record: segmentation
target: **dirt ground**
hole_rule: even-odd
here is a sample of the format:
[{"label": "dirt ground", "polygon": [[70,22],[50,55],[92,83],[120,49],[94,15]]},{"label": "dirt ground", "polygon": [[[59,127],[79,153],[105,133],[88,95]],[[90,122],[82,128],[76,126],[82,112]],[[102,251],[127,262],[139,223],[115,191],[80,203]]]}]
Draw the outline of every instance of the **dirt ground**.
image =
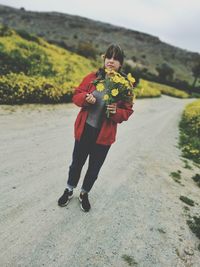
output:
[{"label": "dirt ground", "polygon": [[[190,99],[183,100],[165,96],[160,98],[136,100],[134,107],[135,112],[128,121],[118,125],[117,140],[112,146],[96,182],[89,195],[92,208],[89,213],[84,213],[80,208],[78,200],[79,193],[87,166],[87,161],[83,169],[81,178],[71,201],[67,207],[61,208],[57,206],[57,200],[63,192],[65,187],[74,143],[73,128],[75,119],[79,109],[73,104],[45,105],[0,106],[0,123],[1,127],[0,142],[1,151],[0,156],[0,233],[1,237],[0,248],[0,263],[1,267],[10,266],[23,266],[116,267],[136,266],[143,267],[161,267],[200,266],[200,253],[197,248],[199,241],[186,224],[187,217],[184,210],[185,204],[179,200],[180,195],[188,196],[198,204],[190,208],[190,215],[198,213],[200,202],[200,191],[191,178],[199,170],[190,162],[193,170],[185,169],[181,156],[181,152],[177,146],[179,133],[178,125],[184,106],[194,100]],[[177,183],[170,176],[170,172],[181,170],[181,184]]]}]

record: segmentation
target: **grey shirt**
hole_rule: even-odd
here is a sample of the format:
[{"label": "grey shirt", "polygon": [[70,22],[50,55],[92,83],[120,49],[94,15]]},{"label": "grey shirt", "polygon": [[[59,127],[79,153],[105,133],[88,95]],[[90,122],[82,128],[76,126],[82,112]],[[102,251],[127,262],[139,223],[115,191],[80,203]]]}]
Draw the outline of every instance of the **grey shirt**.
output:
[{"label": "grey shirt", "polygon": [[102,121],[102,117],[104,110],[105,104],[105,100],[104,102],[103,97],[106,93],[106,90],[101,91],[94,90],[92,93],[96,100],[95,104],[91,104],[88,108],[88,116],[86,122],[92,126],[93,127],[97,128],[101,128]]}]

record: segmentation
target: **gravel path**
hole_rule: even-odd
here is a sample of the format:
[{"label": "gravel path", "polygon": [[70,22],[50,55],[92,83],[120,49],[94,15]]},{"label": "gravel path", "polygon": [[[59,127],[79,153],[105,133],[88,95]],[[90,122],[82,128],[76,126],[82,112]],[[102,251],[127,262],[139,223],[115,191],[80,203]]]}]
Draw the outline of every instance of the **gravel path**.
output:
[{"label": "gravel path", "polygon": [[[1,237],[0,250],[0,266],[26,266],[113,267],[139,266],[150,267],[200,266],[200,253],[197,249],[199,241],[190,230],[186,223],[187,218],[184,211],[184,203],[179,200],[180,195],[188,196],[200,204],[199,188],[194,184],[190,177],[198,171],[194,165],[192,170],[186,169],[180,156],[181,152],[177,147],[178,137],[178,125],[184,105],[194,100],[188,99],[184,100],[163,96],[161,98],[137,100],[134,107],[135,112],[128,121],[118,125],[117,141],[111,148],[97,180],[90,194],[90,200],[92,207],[90,213],[85,213],[80,209],[78,201],[79,192],[87,164],[83,167],[82,176],[73,198],[67,207],[61,208],[57,206],[57,200],[64,190],[74,142],[73,131],[73,124],[79,109],[72,104],[46,105],[0,106],[0,122],[1,128],[0,145],[1,149],[0,158],[0,233]],[[177,183],[169,176],[170,172],[181,170],[182,181],[183,186]],[[191,213],[199,212],[197,204],[191,209]],[[129,259],[129,264],[124,255]]]}]

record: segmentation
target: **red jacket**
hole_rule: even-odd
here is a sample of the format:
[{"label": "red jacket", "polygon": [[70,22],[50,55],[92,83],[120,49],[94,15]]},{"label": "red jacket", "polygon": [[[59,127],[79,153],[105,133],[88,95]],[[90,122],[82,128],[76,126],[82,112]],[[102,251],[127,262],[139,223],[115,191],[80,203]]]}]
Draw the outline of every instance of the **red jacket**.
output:
[{"label": "red jacket", "polygon": [[[121,101],[117,101],[117,110],[115,114],[111,114],[109,119],[104,116],[101,128],[98,136],[96,142],[97,144],[106,145],[110,145],[115,142],[117,129],[117,123],[121,123],[124,121],[128,120],[129,116],[134,112],[132,108],[133,104]],[[76,119],[74,126],[74,135],[76,140],[80,140],[81,136],[83,132],[87,117],[88,113],[87,106],[90,105],[85,99],[87,94],[92,92],[97,88],[92,83],[96,78],[95,72],[92,72],[84,78],[79,86],[75,90],[72,100],[77,106],[82,107]]]}]

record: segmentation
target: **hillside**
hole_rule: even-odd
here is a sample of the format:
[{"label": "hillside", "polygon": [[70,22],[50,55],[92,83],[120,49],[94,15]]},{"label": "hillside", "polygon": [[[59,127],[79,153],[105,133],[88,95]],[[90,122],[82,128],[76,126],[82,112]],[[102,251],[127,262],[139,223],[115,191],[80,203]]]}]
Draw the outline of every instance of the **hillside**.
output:
[{"label": "hillside", "polygon": [[151,35],[101,22],[77,16],[53,12],[33,12],[24,10],[23,8],[17,9],[0,5],[0,23],[2,23],[16,29],[24,30],[42,37],[49,41],[60,45],[72,51],[76,52],[80,50],[80,46],[88,43],[97,54],[101,54],[109,43],[114,42],[120,42],[126,53],[126,59],[130,65],[138,67],[142,69],[147,69],[149,73],[157,75],[156,66],[167,62],[174,70],[174,74],[173,81],[177,80],[186,81],[191,84],[193,80],[191,69],[200,59],[200,54],[191,52],[171,45],[163,42],[157,37]]},{"label": "hillside", "polygon": [[66,101],[70,98],[74,87],[79,84],[83,77],[86,74],[95,68],[94,64],[91,60],[56,46],[48,43],[41,38],[33,36],[27,33],[18,33],[9,28],[3,27],[0,24],[0,104],[5,103],[9,104],[29,102],[61,102],[61,100]]}]

